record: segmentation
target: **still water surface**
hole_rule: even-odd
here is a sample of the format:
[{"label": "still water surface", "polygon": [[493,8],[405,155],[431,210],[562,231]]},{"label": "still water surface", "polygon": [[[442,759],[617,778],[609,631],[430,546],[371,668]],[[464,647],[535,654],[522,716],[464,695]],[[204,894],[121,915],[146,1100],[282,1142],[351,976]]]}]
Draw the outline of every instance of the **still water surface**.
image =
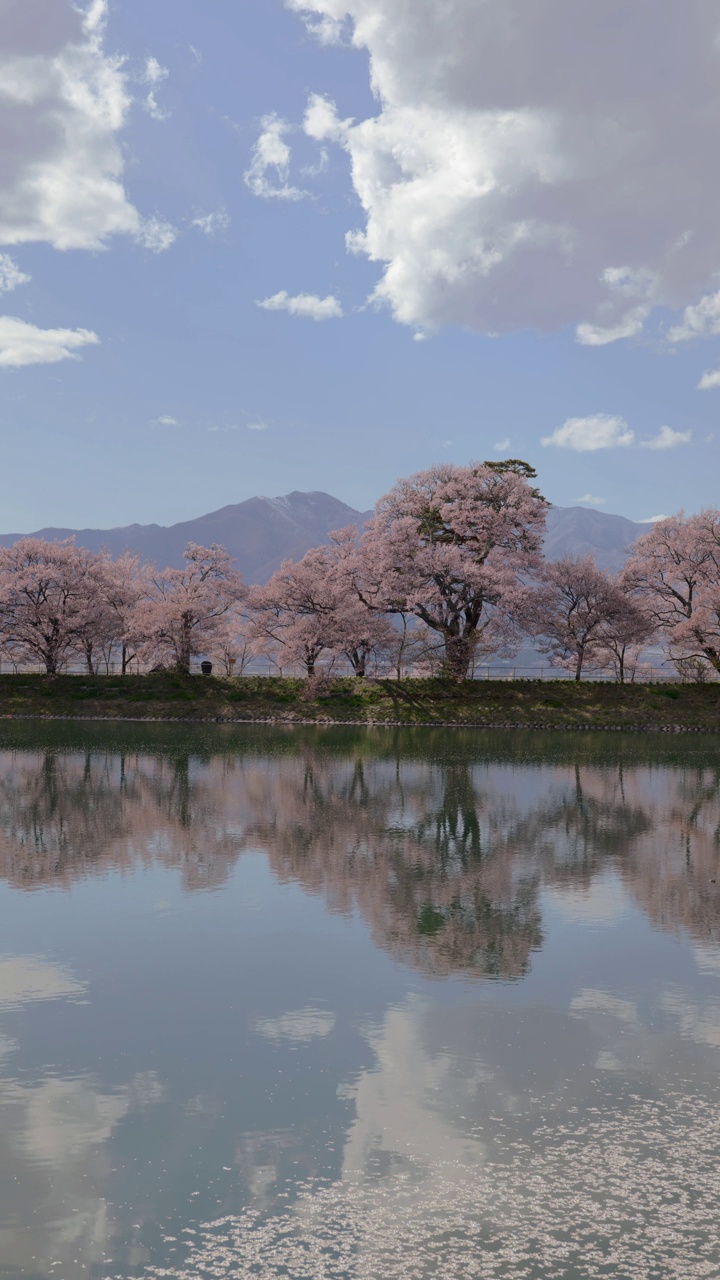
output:
[{"label": "still water surface", "polygon": [[233,730],[5,725],[0,749],[0,1275],[15,1280],[147,1277],[290,1277],[294,1280],[591,1280],[689,1280],[720,1276],[720,739],[494,734],[461,731]]}]

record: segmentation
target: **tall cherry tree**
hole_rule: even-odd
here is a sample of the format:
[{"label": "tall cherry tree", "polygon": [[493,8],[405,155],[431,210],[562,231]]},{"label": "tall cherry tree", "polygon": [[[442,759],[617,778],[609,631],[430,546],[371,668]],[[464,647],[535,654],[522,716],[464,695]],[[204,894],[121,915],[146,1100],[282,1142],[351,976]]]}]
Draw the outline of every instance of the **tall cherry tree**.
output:
[{"label": "tall cherry tree", "polygon": [[720,674],[720,510],[709,509],[689,518],[681,514],[654,524],[652,530],[638,539],[625,569],[625,577],[628,585],[642,601],[665,637],[671,659],[679,664],[696,661]]},{"label": "tall cherry tree", "polygon": [[391,613],[412,613],[443,640],[447,673],[458,680],[466,678],[474,654],[507,651],[516,633],[514,617],[526,593],[528,576],[539,569],[547,503],[530,482],[536,477],[533,469],[521,461],[511,460],[503,464],[441,465],[402,480],[380,501],[363,537],[355,585],[360,598],[371,607]]},{"label": "tall cherry tree", "polygon": [[9,548],[0,548],[0,627],[5,642],[22,661],[34,661],[43,665],[47,674],[56,674],[82,645],[82,635],[97,608],[91,572],[95,559],[90,552],[76,546],[72,539],[56,542],[35,538],[22,538]]},{"label": "tall cherry tree", "polygon": [[330,534],[330,545],[310,549],[298,562],[286,561],[265,586],[252,592],[251,600],[255,613],[257,632],[285,650],[286,659],[303,666],[308,675],[313,675],[321,655],[343,658],[357,677],[364,677],[370,661],[394,642],[396,633],[386,617],[366,606],[353,588],[353,579],[357,569],[357,530],[353,525]]},{"label": "tall cherry tree", "polygon": [[536,638],[540,651],[549,655],[553,664],[570,668],[576,681],[580,681],[586,663],[610,651],[621,654],[620,667],[623,680],[625,652],[629,644],[642,642],[652,634],[652,627],[621,586],[618,580],[600,569],[591,555],[567,556],[544,565],[540,584],[528,598],[525,615],[527,631]]},{"label": "tall cherry tree", "polygon": [[284,561],[267,583],[251,590],[248,603],[253,615],[255,642],[259,652],[282,654],[277,663],[281,667],[301,666],[308,677],[314,676],[320,659],[332,651],[332,634],[335,597],[327,572],[326,548],[313,548],[298,562]]},{"label": "tall cherry tree", "polygon": [[208,652],[212,648],[219,627],[231,608],[247,594],[240,573],[234,569],[229,553],[219,546],[205,547],[190,543],[184,553],[185,565],[183,569],[168,569],[151,573],[149,593],[135,606],[128,628],[128,638],[140,647],[144,658],[171,666],[181,674],[189,674],[191,658]]}]

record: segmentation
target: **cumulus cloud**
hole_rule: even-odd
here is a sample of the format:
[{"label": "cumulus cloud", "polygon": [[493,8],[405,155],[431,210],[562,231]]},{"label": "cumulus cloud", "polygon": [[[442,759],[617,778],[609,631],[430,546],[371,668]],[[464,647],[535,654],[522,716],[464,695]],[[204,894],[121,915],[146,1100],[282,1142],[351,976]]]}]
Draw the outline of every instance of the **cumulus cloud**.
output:
[{"label": "cumulus cloud", "polygon": [[10,292],[19,286],[30,281],[31,277],[20,270],[16,263],[9,255],[0,253],[0,293]]},{"label": "cumulus cloud", "polygon": [[602,497],[596,496],[590,493],[588,493],[580,497],[573,499],[574,503],[579,505],[598,506],[606,505],[606,499]]},{"label": "cumulus cloud", "polygon": [[543,446],[554,446],[581,452],[592,452],[604,449],[631,446],[635,439],[634,433],[622,417],[604,414],[598,414],[585,417],[570,418],[549,436],[541,439]]},{"label": "cumulus cloud", "polygon": [[121,59],[108,54],[103,46],[107,0],[95,0],[83,10],[68,0],[14,0],[3,8],[3,47],[0,56],[0,243],[11,245],[44,241],[59,249],[99,249],[115,233],[144,236],[143,219],[127,197],[123,184],[124,156],[118,139],[132,104]]},{"label": "cumulus cloud", "polygon": [[245,183],[255,195],[265,198],[274,198],[293,201],[303,199],[306,193],[292,185],[289,180],[291,150],[284,137],[293,127],[276,114],[270,114],[261,119],[261,133],[252,150],[251,162],[244,176]]},{"label": "cumulus cloud", "polygon": [[641,447],[657,450],[664,450],[674,448],[691,442],[692,435],[690,431],[686,432],[675,431],[668,426],[662,426],[656,436],[648,440],[641,441]]},{"label": "cumulus cloud", "polygon": [[578,325],[576,331],[577,340],[581,345],[594,346],[607,345],[620,339],[633,337],[641,333],[650,310],[648,307],[641,307],[632,310],[624,317],[607,327],[601,325],[584,322]]},{"label": "cumulus cloud", "polygon": [[310,7],[302,0],[287,0],[287,7],[300,14],[308,31],[318,39],[321,44],[334,44],[341,43],[346,29],[346,23],[344,15],[336,16],[327,11],[320,13],[313,14]]},{"label": "cumulus cloud", "polygon": [[[719,171],[707,160],[715,151],[720,98],[717,7],[708,0],[688,0],[682,5],[649,6],[644,0],[601,0],[582,6],[574,0],[413,0],[286,0],[323,43],[347,38],[368,56],[370,81],[379,107],[375,115],[344,122],[331,103],[312,99],[305,130],[320,142],[334,142],[346,149],[363,216],[359,229],[349,228],[348,247],[378,264],[382,273],[373,296],[404,324],[429,329],[451,322],[493,334],[530,326],[547,329],[574,323],[580,343],[596,346],[637,335],[655,307],[694,308],[720,268]],[[695,336],[697,327],[687,311],[672,340]],[[287,185],[280,156],[280,192]]]},{"label": "cumulus cloud", "polygon": [[0,320],[0,367],[19,367],[37,364],[56,363],[69,358],[77,358],[77,351],[84,346],[99,343],[99,336],[88,329],[43,329],[17,318],[2,316]]},{"label": "cumulus cloud", "polygon": [[503,438],[505,439],[495,442],[494,449],[499,452],[503,452],[511,447],[511,443],[510,438]]},{"label": "cumulus cloud", "polygon": [[168,426],[177,426],[179,425],[178,421],[175,417],[168,415],[162,415],[158,420],[159,425]]},{"label": "cumulus cloud", "polygon": [[669,330],[668,335],[669,340],[673,342],[679,342],[720,335],[720,291],[702,297],[697,304],[686,307],[680,323]]},{"label": "cumulus cloud", "polygon": [[698,390],[703,390],[716,389],[720,387],[720,370],[713,370],[704,372],[698,384]]},{"label": "cumulus cloud", "polygon": [[[67,0],[22,0],[3,14],[4,36],[0,64],[0,244],[46,242],[58,249],[100,249],[114,234],[129,234],[155,253],[168,248],[177,235],[173,227],[158,218],[144,219],[128,199],[123,184],[124,159],[119,139],[132,102],[121,58],[109,55],[104,47],[107,0],[93,0],[84,10]],[[146,64],[145,82],[155,85],[168,74],[152,57]]]},{"label": "cumulus cloud", "polygon": [[336,298],[331,295],[322,299],[312,294],[303,294],[291,296],[284,290],[263,300],[259,300],[256,305],[264,309],[274,311],[285,311],[294,316],[309,318],[318,321],[342,317],[343,313],[341,305]]}]

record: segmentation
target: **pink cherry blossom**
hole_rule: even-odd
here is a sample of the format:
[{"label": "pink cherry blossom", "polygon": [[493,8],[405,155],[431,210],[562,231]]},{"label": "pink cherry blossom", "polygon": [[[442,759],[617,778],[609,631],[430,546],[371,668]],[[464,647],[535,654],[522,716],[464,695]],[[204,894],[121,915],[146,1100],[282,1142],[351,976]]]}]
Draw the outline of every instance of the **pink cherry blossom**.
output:
[{"label": "pink cherry blossom", "polygon": [[457,679],[466,677],[474,653],[510,652],[517,638],[516,616],[526,594],[529,575],[538,570],[547,503],[527,481],[535,474],[524,464],[508,464],[508,469],[480,463],[465,467],[442,465],[400,481],[379,503],[360,544],[355,584],[359,597],[371,607],[390,613],[411,613],[443,639],[447,672]]},{"label": "pink cherry blossom", "polygon": [[190,543],[184,553],[185,569],[167,569],[149,574],[149,590],[133,609],[126,637],[137,645],[145,660],[171,666],[181,673],[188,674],[192,657],[210,651],[219,627],[232,606],[247,594],[239,572],[233,568],[231,557],[223,548],[216,546],[208,548]]},{"label": "pink cherry blossom", "polygon": [[681,670],[684,664],[693,663],[720,673],[720,511],[711,509],[688,518],[681,513],[657,524],[637,541],[624,573],[625,582],[639,598],[665,636],[671,658]]}]

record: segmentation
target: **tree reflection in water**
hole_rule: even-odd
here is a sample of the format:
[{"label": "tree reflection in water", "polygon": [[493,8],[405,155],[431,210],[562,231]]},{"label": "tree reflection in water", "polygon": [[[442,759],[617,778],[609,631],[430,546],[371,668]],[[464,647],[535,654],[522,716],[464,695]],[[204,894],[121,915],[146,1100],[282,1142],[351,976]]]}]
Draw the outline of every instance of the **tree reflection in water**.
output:
[{"label": "tree reflection in water", "polygon": [[304,733],[289,751],[256,741],[246,748],[196,751],[184,746],[162,751],[89,749],[7,750],[0,754],[0,874],[15,887],[30,889],[154,863],[178,868],[187,891],[221,886],[244,851],[263,850],[278,881],[299,883],[307,892],[323,895],[331,911],[362,913],[377,944],[424,972],[518,979],[527,971],[532,953],[543,945],[541,889],[584,894],[611,867],[655,925],[664,930],[685,929],[702,944],[719,942],[720,770],[700,764],[600,763],[495,760],[470,746],[424,760],[399,741],[390,750],[369,735],[335,746]]}]

